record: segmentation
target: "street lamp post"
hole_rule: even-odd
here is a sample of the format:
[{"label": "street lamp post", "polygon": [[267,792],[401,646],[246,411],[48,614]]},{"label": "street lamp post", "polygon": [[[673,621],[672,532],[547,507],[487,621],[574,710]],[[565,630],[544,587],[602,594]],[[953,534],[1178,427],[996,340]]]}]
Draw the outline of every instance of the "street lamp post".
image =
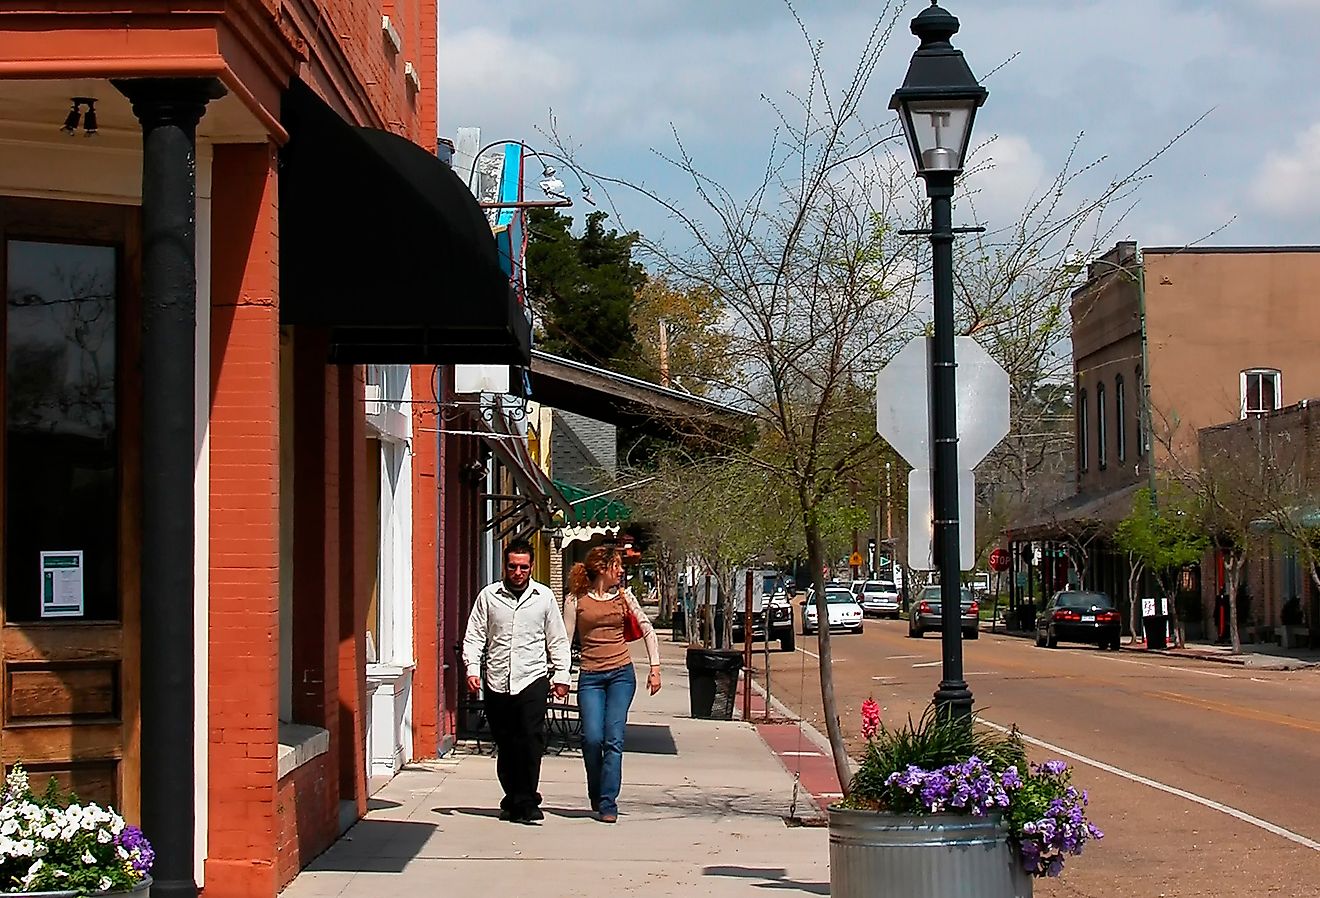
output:
[{"label": "street lamp post", "polygon": [[940,579],[942,614],[942,680],[935,694],[936,707],[969,718],[974,700],[963,673],[961,613],[954,311],[952,197],[957,176],[963,169],[975,115],[988,93],[977,81],[960,52],[949,43],[960,27],[957,18],[933,3],[913,20],[911,30],[922,41],[912,59],[903,85],[894,93],[890,108],[898,111],[918,175],[924,180],[931,203],[930,239],[933,253],[933,337],[930,350],[932,477],[935,560]]}]

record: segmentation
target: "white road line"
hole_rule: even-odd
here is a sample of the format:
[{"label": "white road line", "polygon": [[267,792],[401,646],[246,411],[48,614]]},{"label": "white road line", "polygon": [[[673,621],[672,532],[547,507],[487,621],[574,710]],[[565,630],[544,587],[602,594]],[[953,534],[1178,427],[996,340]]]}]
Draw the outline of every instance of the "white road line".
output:
[{"label": "white road line", "polygon": [[1215,671],[1204,670],[1192,668],[1158,664],[1142,661],[1112,657],[1107,657],[1106,660],[1114,662],[1130,664],[1159,669],[1191,673],[1219,678],[1233,678],[1232,674]]},{"label": "white road line", "polygon": [[890,656],[885,660],[908,660],[921,657],[920,655],[898,655],[894,656]]},{"label": "white road line", "polygon": [[965,672],[965,676],[978,676],[996,675],[1000,672],[991,670],[992,671],[971,671]]},{"label": "white road line", "polygon": [[[797,649],[806,655],[818,661],[820,660],[819,655],[802,648]],[[842,663],[846,661],[846,658],[836,658],[838,657],[832,659],[832,663]]]},{"label": "white road line", "polygon": [[[1044,741],[1022,734],[1023,741],[1119,777],[1190,801],[1257,827],[1309,849],[1320,852],[1320,843],[1314,840],[1242,811],[1184,790],[1142,776],[1068,750]],[[1010,728],[982,719],[983,724],[1006,734],[1011,732]]]},{"label": "white road line", "polygon": [[786,751],[779,754],[785,757],[823,757],[822,753],[811,751]]},{"label": "white road line", "polygon": [[894,676],[873,676],[872,679],[876,681],[889,680],[898,678]]},{"label": "white road line", "polygon": [[938,666],[942,664],[942,660],[937,660],[928,662],[913,664],[912,668],[925,668]]}]

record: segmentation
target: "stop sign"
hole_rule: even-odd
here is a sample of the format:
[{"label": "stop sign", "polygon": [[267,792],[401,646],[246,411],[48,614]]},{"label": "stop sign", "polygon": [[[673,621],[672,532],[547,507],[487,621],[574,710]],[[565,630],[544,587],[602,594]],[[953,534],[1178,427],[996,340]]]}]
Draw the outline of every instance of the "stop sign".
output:
[{"label": "stop sign", "polygon": [[989,558],[989,564],[992,570],[996,572],[1002,572],[1007,571],[1010,565],[1010,558],[1008,552],[1001,547],[997,547],[991,551]]}]

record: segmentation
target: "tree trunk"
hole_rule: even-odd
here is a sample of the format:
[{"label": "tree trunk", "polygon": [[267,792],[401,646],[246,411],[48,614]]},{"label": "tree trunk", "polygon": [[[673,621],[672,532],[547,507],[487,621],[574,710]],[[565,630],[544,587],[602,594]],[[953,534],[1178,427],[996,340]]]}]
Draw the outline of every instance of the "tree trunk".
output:
[{"label": "tree trunk", "polygon": [[726,570],[719,580],[723,596],[722,601],[722,631],[720,643],[726,650],[734,648],[732,635],[735,612],[735,608],[741,607],[741,597],[745,589],[745,584],[732,583],[732,573]]},{"label": "tree trunk", "polygon": [[675,585],[676,575],[673,550],[668,546],[661,544],[656,557],[656,574],[659,597],[659,609],[658,613],[661,620],[672,620],[676,607]]},{"label": "tree trunk", "polygon": [[1128,585],[1129,611],[1129,629],[1134,643],[1143,635],[1138,629],[1138,623],[1141,619],[1140,614],[1140,597],[1138,593],[1140,582],[1144,569],[1144,563],[1129,556],[1130,566]]},{"label": "tree trunk", "polygon": [[823,711],[829,741],[841,792],[846,797],[850,790],[851,772],[848,753],[843,739],[832,677],[832,656],[824,576],[825,552],[818,525],[813,511],[804,514],[804,526],[812,581],[814,585],[817,613],[818,659]]},{"label": "tree trunk", "polygon": [[1225,557],[1226,578],[1228,582],[1228,598],[1229,630],[1231,649],[1231,654],[1242,654],[1241,640],[1238,622],[1238,596],[1241,574],[1245,566],[1243,553],[1235,552],[1226,552]]}]

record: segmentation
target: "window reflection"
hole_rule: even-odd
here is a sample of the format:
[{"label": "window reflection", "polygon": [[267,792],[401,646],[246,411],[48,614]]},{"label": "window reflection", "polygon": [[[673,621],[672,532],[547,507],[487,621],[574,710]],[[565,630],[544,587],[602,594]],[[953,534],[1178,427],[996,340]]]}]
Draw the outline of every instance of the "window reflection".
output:
[{"label": "window reflection", "polygon": [[115,619],[118,615],[118,458],[116,404],[116,312],[117,250],[112,247],[11,240],[5,244],[7,280],[5,501],[6,619],[13,621],[40,619],[40,551],[84,551],[84,619]]}]

